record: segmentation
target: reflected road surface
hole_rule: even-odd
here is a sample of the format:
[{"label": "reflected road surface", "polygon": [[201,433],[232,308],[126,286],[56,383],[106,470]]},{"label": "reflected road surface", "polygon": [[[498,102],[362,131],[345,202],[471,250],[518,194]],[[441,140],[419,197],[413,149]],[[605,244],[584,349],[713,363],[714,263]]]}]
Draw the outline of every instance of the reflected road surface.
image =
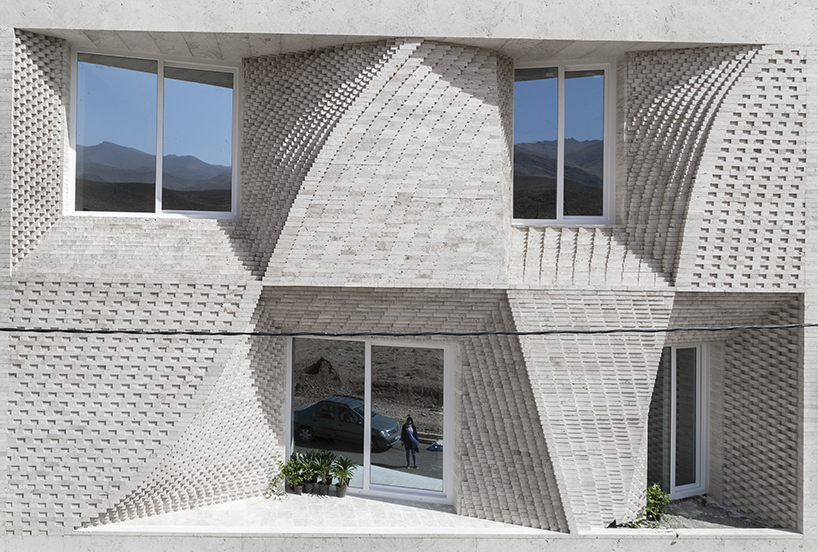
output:
[{"label": "reflected road surface", "polygon": [[[417,455],[418,469],[407,470],[405,450],[402,444],[398,442],[387,451],[371,453],[371,461],[373,465],[438,479],[442,479],[442,471],[443,451],[426,451],[427,444],[422,444]],[[359,465],[363,465],[363,454],[360,446],[352,443],[343,443],[320,439],[316,439],[307,446],[298,443],[294,449],[303,452],[312,448],[323,450],[331,450],[340,455],[346,456]]]}]

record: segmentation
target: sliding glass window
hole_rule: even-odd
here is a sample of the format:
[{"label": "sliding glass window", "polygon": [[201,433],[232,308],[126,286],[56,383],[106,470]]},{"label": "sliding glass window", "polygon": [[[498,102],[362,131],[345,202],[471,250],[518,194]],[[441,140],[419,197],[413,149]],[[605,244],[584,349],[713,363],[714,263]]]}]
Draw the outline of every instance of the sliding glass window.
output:
[{"label": "sliding glass window", "polygon": [[173,63],[169,61],[85,53],[78,53],[76,67],[76,98],[74,116],[75,176],[73,190],[73,207],[75,212],[176,214],[180,215],[224,217],[236,212],[235,127],[237,104],[234,92],[236,69]]},{"label": "sliding glass window", "polygon": [[612,71],[607,63],[596,66],[561,66],[515,70],[514,117],[513,217],[518,222],[533,223],[548,221],[558,223],[611,223],[613,216],[612,125]]},{"label": "sliding glass window", "polygon": [[447,347],[434,344],[386,343],[350,340],[294,338],[292,342],[292,393],[291,428],[293,449],[305,452],[312,449],[329,451],[350,458],[358,466],[349,487],[370,494],[410,494],[416,499],[446,502],[448,494],[446,487],[450,452],[445,445],[445,383]]}]

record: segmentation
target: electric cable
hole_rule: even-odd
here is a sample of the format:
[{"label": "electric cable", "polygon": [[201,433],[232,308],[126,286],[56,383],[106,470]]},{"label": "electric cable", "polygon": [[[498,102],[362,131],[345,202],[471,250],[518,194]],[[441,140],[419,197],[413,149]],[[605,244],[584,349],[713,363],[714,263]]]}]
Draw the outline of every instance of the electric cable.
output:
[{"label": "electric cable", "polygon": [[461,331],[384,332],[373,331],[355,332],[309,332],[303,331],[291,332],[239,331],[211,330],[148,330],[117,328],[113,329],[47,328],[12,327],[0,327],[0,332],[11,333],[56,334],[58,333],[102,335],[111,335],[118,334],[144,336],[247,337],[255,336],[260,337],[462,337],[501,336],[591,335],[620,334],[645,334],[691,332],[713,332],[750,330],[755,331],[810,328],[818,327],[818,323],[797,323],[795,324],[719,326],[713,327],[636,328],[580,329],[571,328],[527,331],[501,330],[487,331]]}]

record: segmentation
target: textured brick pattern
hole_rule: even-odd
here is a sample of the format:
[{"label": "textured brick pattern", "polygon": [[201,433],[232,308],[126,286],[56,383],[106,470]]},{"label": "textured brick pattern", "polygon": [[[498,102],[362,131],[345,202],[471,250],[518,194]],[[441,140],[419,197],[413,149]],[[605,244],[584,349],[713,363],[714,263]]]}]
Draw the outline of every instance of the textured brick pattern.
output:
[{"label": "textured brick pattern", "polygon": [[756,53],[757,48],[739,46],[713,48],[641,52],[629,54],[619,66],[622,97],[620,107],[625,129],[622,143],[620,181],[616,183],[618,209],[616,226],[606,228],[558,227],[529,227],[512,229],[508,278],[514,283],[527,286],[598,285],[637,287],[668,287],[674,280],[694,183],[701,177],[697,171],[716,117],[721,112],[725,95]]},{"label": "textured brick pattern", "polygon": [[[714,342],[725,347],[724,359],[710,359],[721,364],[711,364],[711,396],[710,405],[711,437],[710,494],[718,496],[719,501],[767,523],[796,530],[799,509],[797,487],[799,466],[798,439],[801,429],[798,413],[802,407],[798,382],[803,375],[799,353],[803,347],[803,332],[799,330],[761,331],[734,330],[726,332],[688,332],[667,334],[666,345],[683,345]],[[802,322],[801,295],[793,293],[727,293],[696,292],[676,294],[670,327],[733,326],[767,324],[789,324]],[[718,371],[722,382],[713,379]]]},{"label": "textured brick pattern", "polygon": [[240,282],[252,278],[250,265],[251,256],[244,242],[235,237],[240,231],[235,222],[200,219],[174,219],[107,217],[67,217],[60,220],[29,255],[15,269],[16,277],[49,278],[56,272],[87,280],[127,281],[131,279],[142,279],[150,281],[185,282],[207,281],[220,282]]},{"label": "textured brick pattern", "polygon": [[[10,494],[5,504],[6,530],[29,534],[73,529],[119,502],[157,465],[196,415],[235,346],[237,338],[19,334],[11,336],[9,378],[8,477]],[[9,318],[12,325],[47,327],[166,329],[225,329],[247,326],[256,295],[243,284],[179,284],[28,281],[14,287]]]},{"label": "textured brick pattern", "polygon": [[737,46],[701,49],[641,52],[628,55],[626,67],[626,124],[626,171],[623,220],[628,238],[628,246],[644,259],[658,262],[662,273],[672,275],[678,259],[691,190],[708,135],[727,91],[755,54],[757,48]]},{"label": "textured brick pattern", "polygon": [[[818,102],[818,43],[805,48],[807,59],[807,83],[805,94],[808,107],[812,106],[808,111],[805,132],[808,144],[807,185],[804,190],[807,216],[806,221],[809,254],[805,255],[803,292],[804,296],[804,319],[809,321],[818,320],[818,257],[814,253],[818,247],[818,190],[815,177],[818,172],[818,157],[815,153],[815,145],[818,141],[818,112],[814,109]],[[818,371],[811,367],[818,366],[818,333],[808,330],[802,335],[803,367],[799,381],[801,399],[799,419],[802,424],[798,453],[802,459],[818,458],[818,409],[812,405],[818,405]],[[807,502],[812,495],[810,489],[818,488],[818,462],[804,462],[797,481],[801,501]],[[806,507],[799,512],[801,517],[796,529],[805,534],[818,534],[818,508]]]},{"label": "textured brick pattern", "polygon": [[[9,207],[12,203],[13,146],[11,138],[13,125],[13,105],[14,53],[15,33],[13,29],[5,28],[0,30],[0,205]],[[12,260],[10,243],[12,214],[11,209],[3,208],[0,212],[0,244],[0,270],[4,276],[0,281],[0,311],[7,320],[11,288],[7,276],[11,270]],[[11,424],[8,403],[8,370],[10,355],[8,333],[3,332],[0,336],[0,428],[8,428]],[[0,475],[0,501],[5,502],[9,494],[8,481],[8,432],[0,429]],[[5,508],[0,507],[0,523],[2,527],[0,539],[2,539],[6,529]]]},{"label": "textured brick pattern", "polygon": [[[463,409],[462,451],[469,451],[464,463],[458,512],[463,514],[521,525],[568,531],[568,525],[562,510],[562,501],[552,467],[540,472],[542,463],[550,457],[539,424],[539,417],[518,340],[512,337],[485,336],[466,341],[464,345],[466,351],[462,377]],[[486,319],[487,329],[505,330],[514,326],[508,306],[503,307]],[[521,491],[524,484],[527,497],[523,501],[518,493],[508,493],[514,489]]]},{"label": "textured brick pattern", "polygon": [[[285,371],[272,369],[283,357],[282,339],[262,338],[272,346],[264,347],[266,354],[254,362],[256,369],[250,369],[249,353],[250,345],[246,340],[236,347],[230,360],[193,421],[171,451],[140,485],[123,500],[88,524],[110,523],[262,495],[269,483],[275,460],[284,448],[279,436],[284,424]],[[273,400],[260,400],[265,394]]]},{"label": "textured brick pattern", "polygon": [[716,118],[694,187],[678,278],[678,286],[697,288],[793,290],[801,288],[806,236],[805,222],[806,134],[806,58],[802,51],[765,46],[755,57],[734,86]]},{"label": "textured brick pattern", "polygon": [[[498,106],[498,73],[510,80],[510,65],[489,51],[424,41],[397,42],[388,60],[349,107],[339,106],[340,120],[301,182],[265,277],[265,283],[299,285],[304,284],[378,286],[481,286],[502,284],[505,279],[504,250],[504,191],[508,186],[509,169],[506,133]],[[322,60],[322,71],[332,76],[336,71],[329,52]],[[330,107],[315,106],[315,117],[334,114]],[[297,88],[309,88],[316,85],[305,79]],[[266,79],[280,79],[275,72]]]},{"label": "textured brick pattern", "polygon": [[64,162],[63,148],[67,122],[67,105],[69,81],[68,50],[65,41],[30,33],[17,31],[15,43],[13,146],[12,222],[11,248],[14,265],[35,247],[37,242],[60,217]]},{"label": "textured brick pattern", "polygon": [[[787,310],[791,309],[791,303],[799,301],[799,295],[794,293],[769,294],[750,293],[677,292],[669,325],[674,328],[711,327],[776,324],[770,320],[770,315],[780,308]],[[744,330],[716,331],[689,331],[667,334],[665,341],[665,345],[678,345],[692,343],[733,340],[744,334]],[[793,319],[785,323],[797,323],[802,320]]]},{"label": "textured brick pattern", "polygon": [[[651,394],[664,338],[663,334],[614,334],[521,337],[525,361],[570,527],[572,531],[604,526],[615,520],[629,519],[635,513],[638,498],[644,489],[646,423]],[[554,329],[596,329],[618,327],[665,327],[670,317],[673,295],[659,292],[533,291],[509,291],[510,304],[518,330],[527,331]]]},{"label": "textured brick pattern", "polygon": [[622,228],[596,227],[518,227],[512,229],[511,258],[509,273],[509,280],[517,285],[530,286],[583,286],[596,285],[652,287],[670,287],[669,276],[661,271],[661,263],[644,258],[628,246],[628,236]]},{"label": "textured brick pattern", "polygon": [[242,149],[241,224],[246,229],[253,258],[261,274],[265,270],[296,196],[333,130],[361,97],[368,85],[400,48],[398,44],[381,42],[292,55],[258,57],[244,60],[244,121]]},{"label": "textured brick pattern", "polygon": [[[800,381],[801,376],[800,359],[803,343],[803,330],[774,330],[761,332],[746,332],[727,342],[724,381],[724,479],[723,500],[725,505],[743,511],[752,517],[772,525],[793,529],[797,528],[800,515],[799,492],[799,441],[802,430],[799,413],[802,408]],[[802,320],[800,299],[781,303],[769,312],[765,322],[771,324],[797,323]]]},{"label": "textured brick pattern", "polygon": [[[455,471],[459,473],[456,508],[461,514],[529,526],[564,531],[568,529],[547,446],[540,428],[535,405],[519,346],[513,338],[485,337],[445,339],[460,344],[461,377],[454,384],[461,396],[453,408],[456,418],[454,427],[461,428],[459,434],[447,439],[456,452]],[[337,332],[362,331],[479,331],[514,328],[504,292],[474,291],[282,288],[265,290],[261,307],[270,326],[258,329],[290,331]],[[526,485],[526,491],[521,493],[520,484]]]},{"label": "textured brick pattern", "polygon": [[[510,228],[512,66],[508,59],[486,50],[419,40],[377,42],[291,55],[250,58],[244,64],[240,218],[235,221],[59,216],[68,76],[64,43],[26,33],[16,33],[11,324],[38,327],[348,331],[486,330],[684,326],[799,320],[800,283],[803,258],[804,99],[801,51],[732,47],[627,54],[620,66],[624,132],[617,226],[610,228]],[[670,343],[725,340],[723,498],[729,504],[788,528],[796,525],[797,427],[800,333],[757,335],[726,333],[525,337],[487,336],[448,339],[459,350],[455,384],[455,506],[464,515],[561,531],[596,528],[632,516],[644,498],[648,407],[661,348]],[[271,461],[283,450],[286,361],[283,339],[14,334],[9,337],[7,391],[5,532],[20,534],[54,533],[252,496],[265,488]],[[672,284],[711,292],[672,293]],[[742,289],[780,293],[711,293]]]}]

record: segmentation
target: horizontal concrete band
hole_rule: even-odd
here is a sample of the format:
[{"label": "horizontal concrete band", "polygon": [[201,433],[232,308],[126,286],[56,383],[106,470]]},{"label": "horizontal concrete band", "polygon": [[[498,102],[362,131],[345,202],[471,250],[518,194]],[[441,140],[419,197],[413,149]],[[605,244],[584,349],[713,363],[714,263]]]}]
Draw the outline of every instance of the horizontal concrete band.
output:
[{"label": "horizontal concrete band", "polygon": [[176,3],[168,1],[150,4],[71,0],[56,5],[44,0],[6,4],[0,9],[0,19],[5,25],[27,29],[68,29],[111,30],[113,21],[119,30],[189,32],[281,33],[293,36],[338,35],[482,38],[490,37],[498,42],[519,39],[544,39],[606,41],[737,43],[744,42],[814,42],[816,35],[816,9],[813,4],[794,1],[726,2],[707,0],[693,3],[680,0],[656,0],[648,5],[622,0],[604,2],[550,2],[545,10],[538,0],[523,0],[518,2],[458,0],[449,2],[377,1],[362,9],[359,2],[344,0],[334,1],[331,9],[321,2],[310,2],[287,8],[271,9],[268,3],[258,0],[218,6],[207,0],[191,0]]}]

